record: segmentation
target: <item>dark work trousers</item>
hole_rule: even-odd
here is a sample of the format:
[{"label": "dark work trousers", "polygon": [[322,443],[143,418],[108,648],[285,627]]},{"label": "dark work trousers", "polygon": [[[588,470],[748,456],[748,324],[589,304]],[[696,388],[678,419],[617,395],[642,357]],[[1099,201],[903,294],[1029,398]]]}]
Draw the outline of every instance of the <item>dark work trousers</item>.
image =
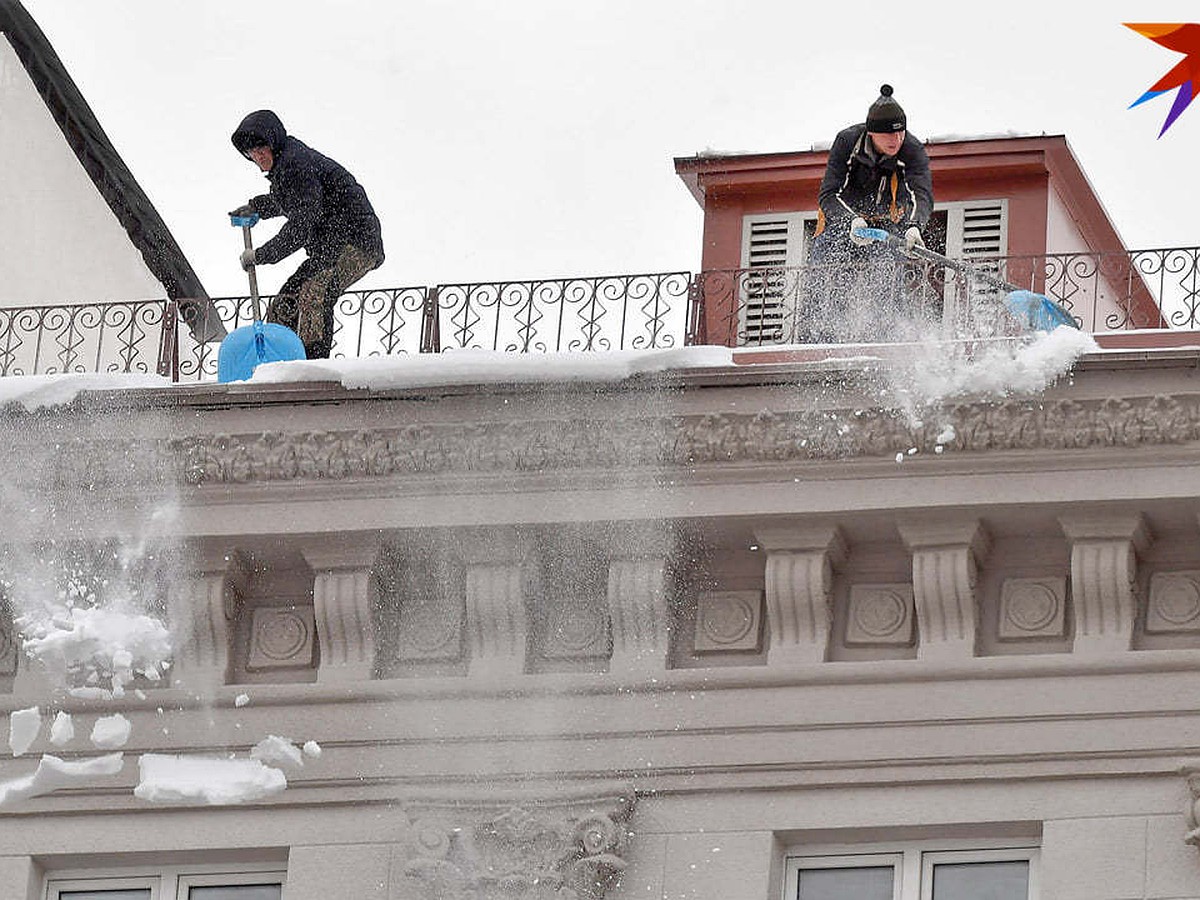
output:
[{"label": "dark work trousers", "polygon": [[295,331],[299,335],[309,359],[329,358],[334,341],[336,304],[342,293],[379,264],[379,260],[352,245],[345,245],[333,266],[309,258],[287,279],[271,302],[267,312],[267,321],[281,324]]}]

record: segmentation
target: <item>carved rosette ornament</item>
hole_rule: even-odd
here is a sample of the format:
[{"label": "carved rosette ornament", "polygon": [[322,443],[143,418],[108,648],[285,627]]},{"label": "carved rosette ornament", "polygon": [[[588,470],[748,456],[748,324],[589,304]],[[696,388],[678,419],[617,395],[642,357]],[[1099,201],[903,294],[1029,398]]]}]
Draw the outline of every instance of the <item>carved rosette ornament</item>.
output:
[{"label": "carved rosette ornament", "polygon": [[1185,765],[1181,772],[1185,776],[1192,799],[1188,806],[1186,813],[1186,819],[1188,830],[1184,837],[1184,842],[1200,848],[1200,765]]},{"label": "carved rosette ornament", "polygon": [[625,866],[624,855],[629,837],[627,824],[633,809],[633,792],[628,795],[570,810],[532,804],[500,810],[425,810],[414,816],[408,839],[400,849],[405,858],[399,896],[405,900],[486,900],[495,896],[512,900],[602,900],[617,883]]}]

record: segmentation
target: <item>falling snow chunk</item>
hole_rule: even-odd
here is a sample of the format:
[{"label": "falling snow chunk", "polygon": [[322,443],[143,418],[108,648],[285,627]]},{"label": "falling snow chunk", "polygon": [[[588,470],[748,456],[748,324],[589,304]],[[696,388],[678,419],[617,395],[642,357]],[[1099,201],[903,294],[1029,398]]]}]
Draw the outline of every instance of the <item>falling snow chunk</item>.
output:
[{"label": "falling snow chunk", "polygon": [[38,660],[52,675],[69,682],[68,672],[81,672],[86,683],[103,690],[103,682],[108,682],[113,696],[122,696],[126,686],[138,671],[155,678],[172,651],[169,631],[161,621],[119,602],[103,607],[56,609],[39,619],[29,619],[22,624],[23,648],[28,657]]},{"label": "falling snow chunk", "polygon": [[316,741],[310,740],[304,743],[303,748],[304,755],[310,758],[315,759],[320,757],[322,753],[322,749]]},{"label": "falling snow chunk", "polygon": [[90,738],[93,745],[103,749],[112,749],[124,746],[131,733],[132,725],[128,719],[118,713],[112,715],[99,717],[95,723]]},{"label": "falling snow chunk", "polygon": [[303,767],[302,751],[286,738],[274,735],[269,735],[252,748],[249,755],[252,759],[259,760],[265,763],[277,765],[288,764],[298,767]]},{"label": "falling snow chunk", "polygon": [[33,775],[0,783],[0,804],[41,795],[63,788],[84,785],[99,777],[119,774],[123,764],[123,756],[120,752],[85,760],[68,762],[51,755],[43,755]]},{"label": "falling snow chunk", "polygon": [[249,695],[242,693],[237,695],[234,702],[235,706],[239,708],[246,706],[250,700]]},{"label": "falling snow chunk", "polygon": [[70,714],[61,711],[55,716],[50,729],[50,740],[53,745],[61,747],[73,740],[75,735],[73,720]]},{"label": "falling snow chunk", "polygon": [[38,706],[14,711],[10,716],[9,729],[9,743],[13,756],[20,756],[25,753],[36,739],[42,724],[42,719]]},{"label": "falling snow chunk", "polygon": [[201,802],[213,805],[222,805],[256,801],[283,791],[287,786],[286,778],[281,770],[267,766],[258,760],[195,757],[161,754],[145,754],[139,758],[139,783],[134,790],[135,797],[150,802]]}]

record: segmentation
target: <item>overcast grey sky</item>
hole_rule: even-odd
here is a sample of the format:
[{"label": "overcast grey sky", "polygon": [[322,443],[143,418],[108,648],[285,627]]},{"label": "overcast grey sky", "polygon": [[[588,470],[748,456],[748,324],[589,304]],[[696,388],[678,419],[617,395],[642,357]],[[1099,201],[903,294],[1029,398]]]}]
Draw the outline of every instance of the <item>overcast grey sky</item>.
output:
[{"label": "overcast grey sky", "polygon": [[[272,107],[293,134],[344,164],[368,190],[383,224],[388,260],[361,284],[371,286],[695,269],[700,259],[701,211],[673,171],[673,158],[703,151],[789,151],[829,142],[839,128],[862,119],[881,82],[890,82],[920,138],[1014,132],[1064,134],[1130,248],[1200,245],[1195,209],[1200,191],[1189,165],[1200,142],[1200,101],[1158,139],[1174,93],[1129,110],[1128,105],[1181,58],[1121,25],[1123,21],[1200,22],[1195,0],[1152,4],[1100,0],[1086,6],[1017,0],[985,6],[951,1],[838,3],[795,0],[398,0],[23,0],[213,295],[245,293],[245,277],[236,263],[241,240],[224,213],[266,187],[261,175],[233,149],[228,137],[245,112]],[[303,257],[260,270],[263,291],[273,292]],[[260,243],[277,227],[268,221],[254,232]]]}]

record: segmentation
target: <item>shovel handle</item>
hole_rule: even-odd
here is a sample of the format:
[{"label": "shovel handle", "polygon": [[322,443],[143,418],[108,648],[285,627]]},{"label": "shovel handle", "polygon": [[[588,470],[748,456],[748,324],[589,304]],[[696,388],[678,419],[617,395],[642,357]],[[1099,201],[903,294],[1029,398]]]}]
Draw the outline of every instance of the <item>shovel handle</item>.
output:
[{"label": "shovel handle", "polygon": [[921,246],[914,246],[911,250],[907,250],[903,239],[881,228],[867,227],[855,228],[855,234],[859,237],[881,242],[899,252],[935,263],[976,278],[994,287],[1009,291],[1019,290],[1018,287],[974,266],[953,259]]},{"label": "shovel handle", "polygon": [[[255,322],[262,320],[259,294],[255,267],[252,263],[247,269],[249,281],[253,316]],[[251,224],[243,224],[242,228],[245,250],[252,250],[253,246],[251,234]]]}]

